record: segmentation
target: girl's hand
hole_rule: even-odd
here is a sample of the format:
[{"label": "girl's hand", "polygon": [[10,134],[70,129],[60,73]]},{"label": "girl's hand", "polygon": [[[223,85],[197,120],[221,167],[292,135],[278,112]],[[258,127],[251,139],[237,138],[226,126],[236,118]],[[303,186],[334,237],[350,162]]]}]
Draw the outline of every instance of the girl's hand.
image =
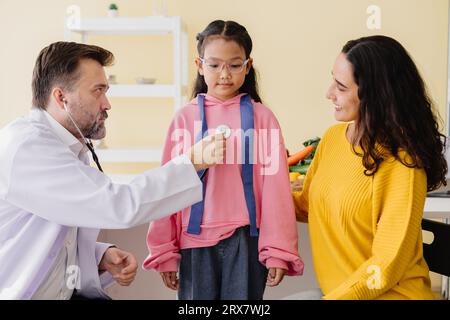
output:
[{"label": "girl's hand", "polygon": [[160,272],[160,274],[166,287],[173,290],[178,290],[179,284],[179,280],[177,276],[177,272]]},{"label": "girl's hand", "polygon": [[161,277],[163,280],[163,281],[167,288],[174,290],[178,290],[179,283],[176,271],[169,271],[165,272],[160,272]]},{"label": "girl's hand", "polygon": [[287,270],[280,268],[269,268],[269,270],[267,278],[266,285],[271,287],[276,286],[281,282],[287,272]]},{"label": "girl's hand", "polygon": [[158,273],[160,274],[163,281],[167,288],[174,290],[178,290],[178,285],[179,285],[176,271],[169,271],[167,272],[162,272]]}]

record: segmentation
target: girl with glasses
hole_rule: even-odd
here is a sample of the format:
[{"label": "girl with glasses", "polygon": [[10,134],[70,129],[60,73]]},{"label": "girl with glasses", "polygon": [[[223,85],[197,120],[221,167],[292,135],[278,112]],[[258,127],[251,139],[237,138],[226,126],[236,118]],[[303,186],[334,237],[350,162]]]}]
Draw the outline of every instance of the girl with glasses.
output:
[{"label": "girl with glasses", "polygon": [[251,56],[252,41],[246,29],[235,21],[212,21],[197,37],[198,57],[195,61],[198,71],[193,94],[194,99],[180,110],[170,126],[164,151],[163,164],[204,135],[220,130],[227,139],[227,153],[225,163],[198,174],[203,182],[203,201],[150,225],[147,240],[150,253],[144,264],[144,268],[159,271],[167,287],[178,291],[178,299],[262,299],[266,284],[270,286],[277,286],[286,274],[291,276],[303,274],[303,263],[298,253],[298,238],[294,207],[291,199],[285,148],[278,121],[270,110],[262,103],[258,92],[256,76]]}]

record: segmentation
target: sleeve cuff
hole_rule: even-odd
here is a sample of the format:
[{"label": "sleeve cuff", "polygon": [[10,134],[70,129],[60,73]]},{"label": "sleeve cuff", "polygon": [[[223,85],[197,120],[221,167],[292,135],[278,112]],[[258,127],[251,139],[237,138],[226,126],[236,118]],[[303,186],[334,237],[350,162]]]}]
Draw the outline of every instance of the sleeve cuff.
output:
[{"label": "sleeve cuff", "polygon": [[115,283],[115,281],[111,273],[105,271],[99,275],[100,284],[103,290],[109,287]]},{"label": "sleeve cuff", "polygon": [[280,268],[282,269],[289,270],[289,268],[288,263],[283,260],[273,257],[271,257],[267,259],[266,264],[266,268]]},{"label": "sleeve cuff", "polygon": [[111,247],[115,247],[115,245],[107,243],[105,243],[97,242],[96,245],[95,250],[96,262],[97,266],[99,265],[104,254],[107,249]]},{"label": "sleeve cuff", "polygon": [[178,270],[178,259],[170,259],[165,262],[160,264],[156,267],[154,269],[158,272],[177,272]]},{"label": "sleeve cuff", "polygon": [[[97,266],[99,265],[103,256],[107,249],[111,247],[116,247],[113,244],[97,242],[96,244],[95,251],[96,260]],[[115,281],[110,273],[106,271],[99,273],[100,286],[101,284],[102,289],[105,289],[115,283]]]},{"label": "sleeve cuff", "polygon": [[184,154],[183,154],[176,157],[169,161],[170,162],[172,162],[177,165],[182,165],[186,166],[187,171],[194,176],[201,182],[200,180],[193,164],[188,156]]}]

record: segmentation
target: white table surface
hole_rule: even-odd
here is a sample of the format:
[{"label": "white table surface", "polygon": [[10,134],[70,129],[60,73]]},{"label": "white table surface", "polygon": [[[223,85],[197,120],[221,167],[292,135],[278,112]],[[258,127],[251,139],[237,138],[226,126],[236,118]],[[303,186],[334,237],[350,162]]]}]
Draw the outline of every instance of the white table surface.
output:
[{"label": "white table surface", "polygon": [[450,198],[441,198],[427,197],[426,200],[425,204],[423,217],[426,218],[446,218],[450,219]]}]

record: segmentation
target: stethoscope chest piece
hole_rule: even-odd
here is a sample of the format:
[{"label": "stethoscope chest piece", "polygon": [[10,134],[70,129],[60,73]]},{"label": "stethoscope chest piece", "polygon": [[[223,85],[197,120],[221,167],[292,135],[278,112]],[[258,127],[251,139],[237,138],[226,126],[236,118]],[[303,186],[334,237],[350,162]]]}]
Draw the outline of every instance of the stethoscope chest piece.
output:
[{"label": "stethoscope chest piece", "polygon": [[230,127],[224,124],[220,125],[216,128],[215,133],[218,134],[223,133],[225,138],[228,139],[231,135],[231,131]]}]

